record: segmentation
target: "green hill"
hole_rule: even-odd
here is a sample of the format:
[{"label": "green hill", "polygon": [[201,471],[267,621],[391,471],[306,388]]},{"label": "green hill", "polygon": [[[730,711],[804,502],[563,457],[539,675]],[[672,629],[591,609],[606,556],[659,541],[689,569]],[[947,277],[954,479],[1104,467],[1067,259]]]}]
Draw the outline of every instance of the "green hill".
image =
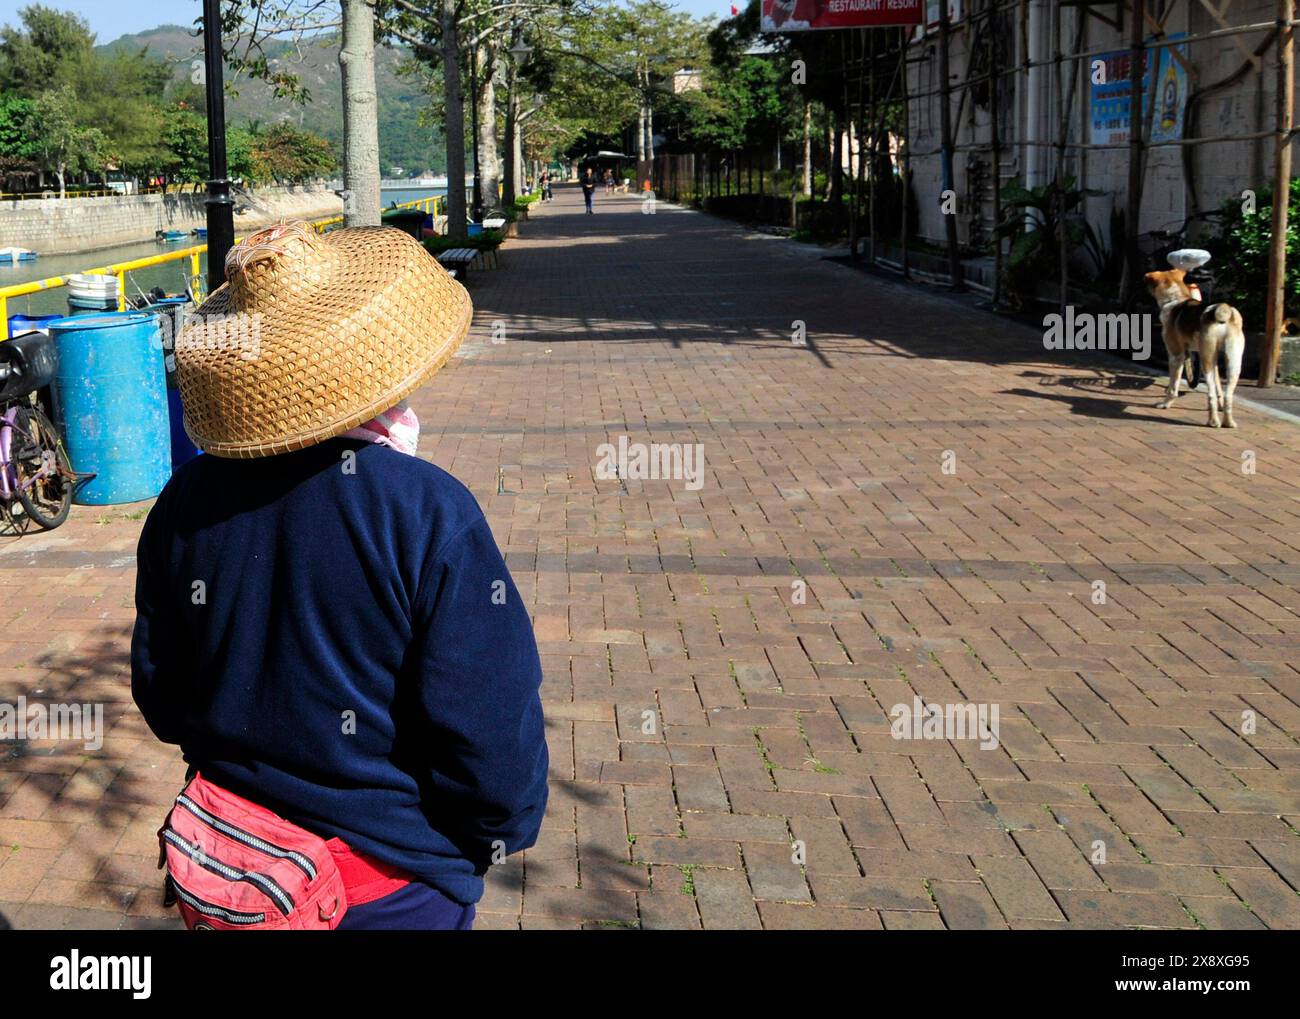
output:
[{"label": "green hill", "polygon": [[[228,125],[241,125],[255,120],[264,126],[284,119],[329,140],[341,157],[342,150],[342,104],[337,33],[326,33],[303,45],[300,51],[287,43],[273,43],[265,47],[273,67],[282,66],[296,73],[312,98],[304,105],[275,97],[270,86],[242,75],[236,79],[228,68],[226,78],[237,94],[227,96],[226,115]],[[429,97],[421,92],[416,78],[400,76],[397,69],[409,54],[402,48],[376,47],[376,81],[379,98],[379,138],[381,166],[386,173],[391,166],[402,166],[406,175],[431,169],[437,172],[445,171],[445,149],[440,129],[419,125],[420,111],[429,107]],[[123,36],[99,48],[147,49],[150,54],[174,65],[177,80],[188,80],[202,57],[202,39],[182,25],[165,25],[149,31]]]}]

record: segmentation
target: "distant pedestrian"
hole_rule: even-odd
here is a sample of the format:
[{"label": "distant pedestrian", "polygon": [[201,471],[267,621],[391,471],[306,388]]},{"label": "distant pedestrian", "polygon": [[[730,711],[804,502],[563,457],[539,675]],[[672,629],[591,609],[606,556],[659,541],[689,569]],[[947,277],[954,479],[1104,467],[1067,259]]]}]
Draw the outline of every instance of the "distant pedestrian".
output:
[{"label": "distant pedestrian", "polygon": [[588,167],[583,178],[581,183],[586,210],[588,214],[593,213],[593,199],[597,183],[592,168]]},{"label": "distant pedestrian", "polygon": [[608,195],[614,192],[614,176],[611,169],[606,169],[604,172],[604,178],[605,190]]}]

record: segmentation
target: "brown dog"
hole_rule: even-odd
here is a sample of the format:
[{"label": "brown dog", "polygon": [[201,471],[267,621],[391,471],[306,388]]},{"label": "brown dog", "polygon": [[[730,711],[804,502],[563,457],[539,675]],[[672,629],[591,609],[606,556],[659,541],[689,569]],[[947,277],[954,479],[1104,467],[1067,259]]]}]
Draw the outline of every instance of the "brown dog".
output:
[{"label": "brown dog", "polygon": [[[1179,269],[1147,273],[1145,277],[1148,288],[1159,307],[1163,339],[1168,353],[1170,380],[1165,399],[1157,405],[1158,409],[1171,407],[1178,396],[1184,365],[1190,352],[1198,353],[1206,381],[1210,427],[1220,427],[1220,411],[1225,427],[1236,428],[1233,412],[1233,397],[1240,373],[1245,344],[1242,318],[1237,309],[1225,303],[1205,305],[1195,298],[1184,280],[1185,272]],[[1219,377],[1218,361],[1222,353],[1226,363],[1226,387]]]}]

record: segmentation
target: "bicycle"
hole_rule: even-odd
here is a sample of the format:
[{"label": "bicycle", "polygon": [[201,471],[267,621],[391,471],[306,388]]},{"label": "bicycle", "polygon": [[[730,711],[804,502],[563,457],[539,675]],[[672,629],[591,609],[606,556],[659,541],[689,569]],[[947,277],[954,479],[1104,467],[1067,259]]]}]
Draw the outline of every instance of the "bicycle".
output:
[{"label": "bicycle", "polygon": [[92,473],[74,471],[60,434],[36,401],[36,393],[53,379],[55,360],[53,342],[47,334],[33,333],[0,343],[0,455],[0,517],[16,535],[23,535],[32,521],[46,531],[60,526],[69,514],[74,487],[96,476]]}]

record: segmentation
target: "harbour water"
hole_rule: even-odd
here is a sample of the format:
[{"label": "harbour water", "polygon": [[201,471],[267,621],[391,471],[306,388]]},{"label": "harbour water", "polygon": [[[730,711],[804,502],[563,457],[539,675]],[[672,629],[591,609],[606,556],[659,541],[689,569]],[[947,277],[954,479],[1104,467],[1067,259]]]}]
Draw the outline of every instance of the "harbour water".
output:
[{"label": "harbour water", "polygon": [[[150,240],[74,253],[43,256],[33,261],[11,264],[7,261],[0,262],[0,287],[58,276],[64,276],[96,268],[179,250],[206,243],[204,239],[192,236],[184,240],[164,243]],[[126,288],[128,298],[135,298],[156,286],[171,294],[185,293],[190,271],[190,260],[186,258],[133,271],[127,275]],[[8,314],[44,315],[66,313],[67,295],[65,287],[8,299]],[[384,206],[445,194],[445,188],[428,188],[384,189],[382,195]],[[200,255],[200,274],[206,277],[207,267],[206,252]]]}]

